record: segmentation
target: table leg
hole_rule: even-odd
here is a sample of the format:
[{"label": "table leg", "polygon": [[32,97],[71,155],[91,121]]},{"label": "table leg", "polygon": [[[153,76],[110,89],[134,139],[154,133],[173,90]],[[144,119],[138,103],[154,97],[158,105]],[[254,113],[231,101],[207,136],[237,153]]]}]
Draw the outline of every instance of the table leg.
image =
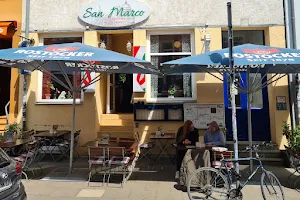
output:
[{"label": "table leg", "polygon": [[157,162],[160,158],[162,155],[163,153],[169,161],[173,164],[174,163],[170,160],[170,156],[166,149],[169,142],[169,140],[166,140],[166,141],[163,145],[162,141],[158,141],[156,142],[160,149],[161,150],[157,159],[156,162],[157,164]]}]

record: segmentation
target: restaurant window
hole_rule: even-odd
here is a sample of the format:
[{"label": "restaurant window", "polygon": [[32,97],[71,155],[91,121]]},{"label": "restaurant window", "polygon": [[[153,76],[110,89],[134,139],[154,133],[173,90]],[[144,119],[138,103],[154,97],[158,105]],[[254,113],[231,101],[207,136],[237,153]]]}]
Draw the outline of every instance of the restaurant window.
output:
[{"label": "restaurant window", "polygon": [[[39,100],[43,103],[52,103],[67,104],[72,103],[73,97],[73,93],[54,80],[52,80],[50,74],[48,73],[42,73],[42,78],[41,83],[42,81],[42,87],[40,96]],[[66,43],[72,43],[77,42],[82,43],[82,37],[69,37],[65,36],[63,37],[44,37],[43,40],[43,45],[61,44]],[[73,72],[72,74],[68,74],[68,77],[72,84],[73,84],[73,79],[76,74],[76,80],[77,80],[76,84],[77,88],[81,83],[81,72],[76,72],[78,73]],[[68,86],[68,84],[63,75],[59,70],[55,71],[49,71],[50,73],[54,75],[62,82],[66,85]],[[76,94],[76,101],[77,103],[83,100],[83,92]]]},{"label": "restaurant window", "polygon": [[[150,55],[151,63],[159,69],[161,69],[161,63],[187,57],[192,55],[192,49],[191,34],[167,34],[162,35],[156,34],[151,34],[149,40],[150,38]],[[163,77],[159,77],[156,75],[151,75],[151,80],[150,99],[154,100],[173,101],[174,99],[183,101],[187,100],[191,100],[194,98],[193,85],[193,75],[190,73],[180,74],[168,75]]]},{"label": "restaurant window", "polygon": [[[264,36],[264,31],[262,30],[236,30],[238,31],[233,31],[233,36],[234,46],[251,43],[251,44],[264,45],[265,45]],[[254,92],[250,97],[251,103],[251,107],[254,108],[262,108],[263,106],[263,99],[262,90],[261,90]],[[261,80],[261,74],[254,75],[256,74],[251,72],[250,77],[250,89],[253,86],[257,87],[262,85],[262,83],[257,82]],[[228,46],[228,32],[223,30],[222,35],[222,48],[227,48]],[[236,98],[236,105],[237,107],[241,107],[241,97],[240,92],[235,96]],[[246,80],[242,81],[240,79],[240,84],[243,85],[246,83]],[[228,89],[228,93],[229,93],[230,89],[229,88],[229,84],[227,84]],[[230,98],[230,94],[228,94],[228,97]],[[229,101],[229,107],[230,105],[230,100]]]}]

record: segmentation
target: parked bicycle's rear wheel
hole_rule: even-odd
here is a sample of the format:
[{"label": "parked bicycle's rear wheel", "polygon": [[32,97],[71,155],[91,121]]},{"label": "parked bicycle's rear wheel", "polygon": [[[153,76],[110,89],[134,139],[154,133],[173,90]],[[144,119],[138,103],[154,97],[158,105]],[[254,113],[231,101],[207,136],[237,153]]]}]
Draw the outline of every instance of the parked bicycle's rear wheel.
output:
[{"label": "parked bicycle's rear wheel", "polygon": [[198,169],[197,169],[190,177],[187,184],[187,189],[188,195],[190,200],[203,199],[228,200],[229,186],[229,185],[227,180],[225,176],[219,171],[213,168],[207,167],[203,167]]},{"label": "parked bicycle's rear wheel", "polygon": [[262,174],[261,179],[261,190],[263,198],[265,200],[273,199],[284,200],[284,193],[281,185],[279,181],[275,175],[272,172],[266,171]]}]

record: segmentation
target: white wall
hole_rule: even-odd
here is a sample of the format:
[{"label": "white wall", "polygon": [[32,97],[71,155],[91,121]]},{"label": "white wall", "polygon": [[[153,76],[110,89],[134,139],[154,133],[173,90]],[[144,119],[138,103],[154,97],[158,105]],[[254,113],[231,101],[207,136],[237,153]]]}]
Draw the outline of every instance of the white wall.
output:
[{"label": "white wall", "polygon": [[[212,27],[216,26],[218,27],[227,25],[227,11],[226,2],[229,0],[137,0],[146,3],[151,8],[151,14],[147,22],[140,26],[147,28],[154,27],[183,26],[202,26],[207,25]],[[94,0],[31,0],[30,13],[30,31],[36,31],[40,32],[49,31],[67,31],[82,30],[86,27],[79,22],[77,15],[79,7]],[[279,25],[284,25],[283,6],[283,0],[232,0],[233,14],[233,22],[234,26],[256,26]],[[25,15],[24,9],[26,1],[23,1],[23,27],[24,29]],[[114,0],[106,0],[110,2]]]},{"label": "white wall", "polygon": [[294,16],[295,22],[294,20],[295,36],[295,48],[300,49],[300,8],[299,10],[300,6],[300,1],[298,0],[294,0]]}]

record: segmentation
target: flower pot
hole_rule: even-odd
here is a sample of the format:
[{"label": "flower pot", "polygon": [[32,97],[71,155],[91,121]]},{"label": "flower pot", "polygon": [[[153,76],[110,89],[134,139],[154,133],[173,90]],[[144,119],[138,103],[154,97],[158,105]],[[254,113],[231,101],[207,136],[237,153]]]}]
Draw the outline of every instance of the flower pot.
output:
[{"label": "flower pot", "polygon": [[51,94],[45,94],[46,99],[51,99]]},{"label": "flower pot", "polygon": [[175,98],[174,95],[169,95],[168,98]]}]

